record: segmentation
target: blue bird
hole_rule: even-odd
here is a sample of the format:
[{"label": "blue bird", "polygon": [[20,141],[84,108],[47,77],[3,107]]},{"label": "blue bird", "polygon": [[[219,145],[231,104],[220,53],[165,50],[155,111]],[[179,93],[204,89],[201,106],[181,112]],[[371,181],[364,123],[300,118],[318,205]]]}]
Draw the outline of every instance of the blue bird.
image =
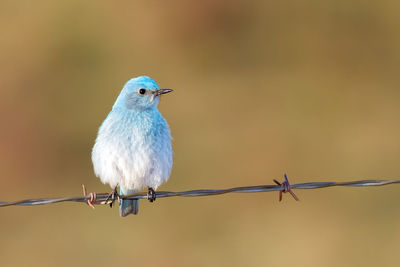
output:
[{"label": "blue bird", "polygon": [[[140,76],[130,80],[125,84],[109,114],[100,127],[97,138],[92,151],[92,160],[96,176],[100,178],[103,183],[107,183],[115,190],[119,186],[121,196],[138,192],[147,187],[151,196],[155,197],[154,190],[169,179],[173,162],[173,153],[171,145],[171,137],[168,124],[159,111],[158,106],[161,96],[172,91],[171,89],[161,89],[154,80],[146,76]],[[124,217],[130,214],[138,214],[139,200],[120,199],[120,216]]]}]

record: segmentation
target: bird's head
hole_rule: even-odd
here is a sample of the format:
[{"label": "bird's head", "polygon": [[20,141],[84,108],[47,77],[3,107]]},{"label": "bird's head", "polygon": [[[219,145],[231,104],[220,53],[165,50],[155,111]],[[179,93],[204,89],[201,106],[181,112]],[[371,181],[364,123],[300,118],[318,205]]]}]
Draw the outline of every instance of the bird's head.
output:
[{"label": "bird's head", "polygon": [[160,89],[158,85],[154,80],[149,77],[145,76],[138,76],[140,77],[133,78],[126,83],[123,88],[115,103],[113,108],[120,108],[130,110],[142,110],[154,107],[158,107],[157,106],[160,100],[161,95],[173,91],[170,89]]}]

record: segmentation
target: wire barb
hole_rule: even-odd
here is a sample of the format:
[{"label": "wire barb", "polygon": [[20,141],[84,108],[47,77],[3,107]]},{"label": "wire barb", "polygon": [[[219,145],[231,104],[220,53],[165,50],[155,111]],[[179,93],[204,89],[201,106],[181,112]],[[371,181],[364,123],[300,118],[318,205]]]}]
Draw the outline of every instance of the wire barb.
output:
[{"label": "wire barb", "polygon": [[[95,209],[94,203],[95,205],[96,203],[97,194],[94,192],[92,192],[88,195],[89,199],[87,199],[87,204],[94,209]],[[83,193],[84,197],[87,197],[87,193],[86,188],[84,184],[82,184]]]},{"label": "wire barb", "polygon": [[[218,195],[232,193],[256,193],[263,192],[280,191],[282,194],[288,192],[297,200],[292,190],[293,189],[316,189],[339,186],[352,187],[386,186],[392,184],[400,184],[400,179],[392,180],[365,180],[342,182],[314,182],[295,184],[290,184],[285,176],[285,182],[281,183],[277,182],[277,185],[261,185],[255,186],[237,187],[225,189],[201,189],[176,192],[162,191],[157,191],[157,199],[169,197],[194,197]],[[25,206],[44,205],[65,202],[83,202],[89,204],[88,200],[92,202],[93,205],[98,204],[110,204],[111,199],[107,199],[109,195],[108,193],[97,193],[95,198],[91,194],[87,195],[85,187],[83,191],[84,195],[85,196],[56,198],[46,198],[28,199],[17,201],[8,202],[6,201],[0,201],[0,207],[13,206]],[[137,193],[128,195],[120,196],[120,199],[147,199],[149,194],[145,193]]]},{"label": "wire barb", "polygon": [[112,208],[115,201],[116,200],[118,200],[118,204],[120,201],[120,196],[117,191],[118,184],[107,197],[104,204],[109,204],[110,208]]},{"label": "wire barb", "polygon": [[279,201],[282,201],[282,197],[283,193],[285,193],[289,192],[293,197],[296,201],[299,201],[298,197],[295,194],[291,189],[291,186],[286,174],[284,174],[285,181],[282,183],[279,182],[275,179],[272,180],[278,185],[283,187],[283,189],[279,191]]}]

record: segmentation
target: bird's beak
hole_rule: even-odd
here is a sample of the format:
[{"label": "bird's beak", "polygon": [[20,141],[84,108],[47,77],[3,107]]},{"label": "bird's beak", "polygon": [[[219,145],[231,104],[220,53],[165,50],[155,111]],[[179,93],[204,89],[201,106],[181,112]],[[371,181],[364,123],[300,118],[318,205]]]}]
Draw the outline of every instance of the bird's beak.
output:
[{"label": "bird's beak", "polygon": [[155,91],[155,95],[157,96],[168,93],[174,91],[171,89],[159,89]]}]

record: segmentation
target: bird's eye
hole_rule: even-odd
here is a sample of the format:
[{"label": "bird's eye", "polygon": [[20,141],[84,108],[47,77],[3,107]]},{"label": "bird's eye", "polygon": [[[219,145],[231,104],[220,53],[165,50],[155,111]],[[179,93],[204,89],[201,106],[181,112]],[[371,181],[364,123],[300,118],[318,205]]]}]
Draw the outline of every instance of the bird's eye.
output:
[{"label": "bird's eye", "polygon": [[146,89],[143,89],[143,88],[139,90],[139,92],[142,96],[143,95],[146,93]]}]

